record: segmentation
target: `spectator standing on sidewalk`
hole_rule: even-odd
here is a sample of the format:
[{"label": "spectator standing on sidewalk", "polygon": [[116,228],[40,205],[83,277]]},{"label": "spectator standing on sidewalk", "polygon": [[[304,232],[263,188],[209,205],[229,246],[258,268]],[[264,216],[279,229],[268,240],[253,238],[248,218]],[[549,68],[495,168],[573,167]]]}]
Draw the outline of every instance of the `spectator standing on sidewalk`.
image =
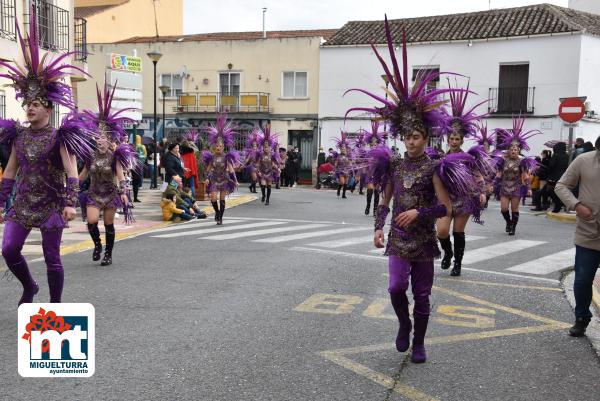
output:
[{"label": "spectator standing on sidewalk", "polygon": [[571,157],[571,163],[578,156],[584,152],[584,139],[582,138],[576,138],[576,142],[575,142],[573,151]]},{"label": "spectator standing on sidewalk", "polygon": [[183,140],[180,146],[181,159],[183,162],[185,172],[184,175],[184,185],[190,188],[192,192],[192,196],[195,198],[196,189],[198,182],[197,153],[198,155],[199,151],[192,141],[188,140]]},{"label": "spectator standing on sidewalk", "polygon": [[297,187],[296,186],[299,180],[300,171],[302,162],[302,156],[300,152],[298,147],[295,147],[293,151],[294,156],[293,175],[294,178],[293,187]]},{"label": "spectator standing on sidewalk", "polygon": [[165,169],[165,182],[170,183],[173,177],[177,175],[177,176],[182,177],[184,176],[184,168],[183,163],[180,157],[179,148],[179,144],[173,143],[168,146],[168,152],[166,152],[164,157],[162,160],[162,164]]},{"label": "spectator standing on sidewalk", "polygon": [[553,213],[559,213],[563,205],[561,201],[554,191],[555,186],[557,182],[565,172],[569,164],[569,157],[566,151],[566,144],[563,142],[558,142],[553,147],[553,154],[549,162],[546,188],[546,195],[549,195],[552,199],[554,203]]},{"label": "spectator standing on sidewalk", "polygon": [[[578,156],[568,168],[557,184],[555,191],[569,210],[575,210],[577,214],[577,224],[575,232],[575,241],[576,252],[574,270],[575,268],[574,292],[576,304],[575,311],[575,324],[569,330],[569,334],[576,337],[584,334],[592,316],[590,309],[593,291],[593,280],[600,264],[600,136],[595,143],[596,151],[584,153]],[[579,197],[575,197],[571,191],[579,184]]]}]

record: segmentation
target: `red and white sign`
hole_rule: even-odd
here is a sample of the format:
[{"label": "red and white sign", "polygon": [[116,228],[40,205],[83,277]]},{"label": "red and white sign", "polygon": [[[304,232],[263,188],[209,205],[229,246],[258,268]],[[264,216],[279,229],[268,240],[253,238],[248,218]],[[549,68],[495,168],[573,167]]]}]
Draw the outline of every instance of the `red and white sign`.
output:
[{"label": "red and white sign", "polygon": [[559,107],[559,115],[562,120],[568,123],[575,123],[582,119],[585,113],[585,106],[584,102],[580,99],[575,97],[563,99]]}]

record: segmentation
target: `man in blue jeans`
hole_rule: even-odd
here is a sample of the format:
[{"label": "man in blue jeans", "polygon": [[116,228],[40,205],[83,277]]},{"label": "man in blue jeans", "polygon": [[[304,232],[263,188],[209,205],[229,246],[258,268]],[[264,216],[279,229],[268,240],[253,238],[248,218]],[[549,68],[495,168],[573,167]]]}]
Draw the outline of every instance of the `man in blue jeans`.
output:
[{"label": "man in blue jeans", "polygon": [[[593,293],[593,280],[600,264],[600,137],[598,137],[595,144],[596,150],[579,155],[571,164],[556,185],[555,192],[569,210],[575,210],[577,214],[577,224],[575,234],[575,244],[576,248],[574,292],[576,304],[575,313],[576,320],[574,326],[569,329],[569,334],[576,337],[583,336],[592,317],[590,309]],[[579,192],[576,198],[572,191],[579,185]]]}]

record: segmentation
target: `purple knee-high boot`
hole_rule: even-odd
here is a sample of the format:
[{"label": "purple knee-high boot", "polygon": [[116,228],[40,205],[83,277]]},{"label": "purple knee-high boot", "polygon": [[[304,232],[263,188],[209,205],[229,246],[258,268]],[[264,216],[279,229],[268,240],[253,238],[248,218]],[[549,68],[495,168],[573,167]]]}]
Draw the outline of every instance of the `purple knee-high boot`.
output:
[{"label": "purple knee-high boot", "polygon": [[23,287],[23,294],[19,301],[18,305],[25,303],[32,303],[34,296],[39,292],[39,287],[32,277],[26,261],[21,253],[23,245],[30,231],[18,224],[12,221],[7,221],[5,224],[2,246],[2,254],[9,269],[21,283]]},{"label": "purple knee-high boot", "polygon": [[433,261],[412,262],[411,278],[412,280],[412,289],[414,300],[414,309],[413,313],[414,323],[413,348],[411,357],[412,363],[422,363],[426,361],[427,355],[425,350],[424,341],[428,325],[430,310],[429,296],[430,296],[433,283],[434,272]]},{"label": "purple knee-high boot", "polygon": [[390,294],[391,302],[399,322],[399,327],[396,339],[396,347],[399,352],[406,352],[410,346],[410,334],[412,327],[408,308],[409,302],[406,294],[410,272],[410,263],[396,256],[390,256],[389,263],[389,286],[388,290]]},{"label": "purple knee-high boot", "polygon": [[411,357],[412,362],[417,363],[422,363],[426,361],[427,357],[426,351],[424,345],[424,340],[427,329],[429,316],[428,314],[420,314],[415,311],[413,315],[414,319],[414,330],[413,345],[413,349]]},{"label": "purple knee-high boot", "polygon": [[60,303],[61,300],[64,282],[64,272],[60,256],[60,244],[63,230],[51,231],[42,230],[42,244],[44,256],[47,267],[47,276],[51,303]]}]

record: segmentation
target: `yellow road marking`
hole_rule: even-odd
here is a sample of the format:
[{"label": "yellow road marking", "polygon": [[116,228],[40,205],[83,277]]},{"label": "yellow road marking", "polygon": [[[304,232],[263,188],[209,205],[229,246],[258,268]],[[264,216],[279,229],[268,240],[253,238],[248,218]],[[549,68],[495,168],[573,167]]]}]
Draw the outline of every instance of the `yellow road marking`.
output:
[{"label": "yellow road marking", "polygon": [[359,296],[331,294],[319,293],[311,296],[295,308],[293,310],[300,312],[308,312],[328,314],[345,314],[350,313],[354,310],[354,306],[362,303],[363,299]]},{"label": "yellow road marking", "polygon": [[[469,327],[474,328],[487,329],[495,327],[496,323],[495,319],[491,317],[481,316],[484,314],[491,315],[495,315],[496,311],[493,309],[469,306],[447,305],[441,305],[437,307],[436,312],[447,317],[435,316],[434,320],[439,323],[446,325],[461,327]],[[476,312],[476,314],[463,313],[466,311]],[[454,319],[447,318],[452,316]]]},{"label": "yellow road marking", "polygon": [[482,285],[502,287],[513,288],[532,289],[546,291],[551,291],[562,292],[562,289],[554,287],[535,286],[525,285],[509,284],[489,282],[484,281],[466,280],[461,279],[441,278],[436,278],[436,281],[441,281],[459,283],[475,284]]}]

